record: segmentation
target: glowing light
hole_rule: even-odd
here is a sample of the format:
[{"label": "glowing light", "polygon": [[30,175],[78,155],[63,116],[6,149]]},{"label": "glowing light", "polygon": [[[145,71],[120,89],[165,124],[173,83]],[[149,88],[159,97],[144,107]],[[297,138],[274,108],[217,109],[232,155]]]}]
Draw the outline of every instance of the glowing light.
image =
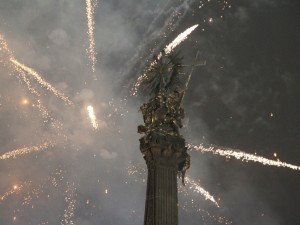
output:
[{"label": "glowing light", "polygon": [[46,141],[45,143],[39,145],[27,147],[11,151],[0,156],[0,160],[5,160],[11,158],[15,158],[20,155],[28,154],[32,152],[35,152],[43,150],[51,146],[52,147],[55,145],[51,142]]},{"label": "glowing light", "polygon": [[108,194],[108,189],[105,189],[105,194]]},{"label": "glowing light", "polygon": [[22,102],[23,105],[26,105],[30,102],[26,99],[24,99]]},{"label": "glowing light", "polygon": [[197,150],[203,152],[211,152],[214,154],[216,154],[227,157],[227,158],[234,157],[237,159],[241,159],[243,161],[249,161],[258,162],[264,165],[274,166],[279,167],[286,167],[295,170],[300,170],[300,166],[298,166],[286,163],[287,162],[281,162],[278,158],[277,161],[268,159],[263,157],[250,154],[241,151],[237,151],[229,149],[220,149],[212,147],[206,148],[202,144],[198,146],[190,144],[187,145],[188,148]]},{"label": "glowing light", "polygon": [[9,196],[19,192],[24,186],[27,186],[31,183],[29,182],[24,182],[23,184],[19,185],[15,185],[1,196],[0,197],[0,201],[2,201],[8,198]]},{"label": "glowing light", "polygon": [[[171,53],[173,50],[175,48],[182,42],[187,39],[187,38],[198,26],[198,24],[195,25],[189,28],[177,36],[170,44],[165,47],[165,49],[164,49],[167,54]],[[157,57],[159,58],[161,57],[161,53],[160,56]]]},{"label": "glowing light", "polygon": [[[92,68],[93,74],[95,71],[95,66],[97,61],[96,56],[95,49],[94,30],[95,21],[94,20],[94,14],[95,8],[97,5],[97,0],[86,0],[86,11],[88,26],[88,33],[87,31],[89,38],[89,47],[87,50],[87,51],[89,54],[89,59],[91,60],[92,64]],[[94,80],[98,80],[97,79],[94,73],[93,76]]]},{"label": "glowing light", "polygon": [[190,185],[190,189],[192,189],[196,192],[201,194],[201,195],[205,197],[206,200],[210,200],[212,202],[218,207],[220,206],[218,204],[212,195],[210,195],[210,193],[204,189],[194,181],[188,177],[185,178],[185,179],[187,183],[188,184]]},{"label": "glowing light", "polygon": [[99,127],[98,122],[97,124],[96,115],[95,117],[93,106],[89,105],[87,108],[87,109],[91,123],[94,129],[98,129]]},{"label": "glowing light", "polygon": [[[198,24],[195,25],[187,29],[176,37],[173,41],[164,48],[165,53],[169,54],[170,53],[180,44],[185,40],[186,40],[189,35],[198,27]],[[139,76],[134,86],[131,94],[134,96],[136,95],[139,87],[143,80],[147,78],[147,76],[146,74],[142,74],[144,75]],[[153,61],[150,66],[148,70],[152,68],[162,56],[162,53],[159,53],[158,57],[157,55],[157,60]]]}]

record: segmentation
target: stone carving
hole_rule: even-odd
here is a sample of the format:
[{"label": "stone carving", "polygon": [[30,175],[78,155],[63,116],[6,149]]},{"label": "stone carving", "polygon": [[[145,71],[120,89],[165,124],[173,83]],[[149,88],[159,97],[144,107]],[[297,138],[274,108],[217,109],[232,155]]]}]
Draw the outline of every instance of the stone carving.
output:
[{"label": "stone carving", "polygon": [[[167,167],[171,167],[178,171],[180,176],[182,176],[182,182],[184,185],[184,176],[186,171],[190,166],[190,157],[187,153],[187,149],[185,146],[185,139],[180,135],[179,130],[182,126],[182,120],[184,117],[184,108],[181,103],[184,92],[184,90],[172,84],[172,80],[176,80],[174,77],[178,75],[177,71],[179,71],[176,67],[180,67],[180,63],[176,61],[176,57],[163,53],[160,61],[158,61],[156,71],[160,71],[156,75],[152,72],[151,83],[155,96],[141,106],[139,111],[142,112],[145,125],[138,126],[138,133],[145,135],[140,140],[140,149],[149,168],[157,166]],[[170,70],[165,68],[172,68],[172,75],[170,75]]]}]

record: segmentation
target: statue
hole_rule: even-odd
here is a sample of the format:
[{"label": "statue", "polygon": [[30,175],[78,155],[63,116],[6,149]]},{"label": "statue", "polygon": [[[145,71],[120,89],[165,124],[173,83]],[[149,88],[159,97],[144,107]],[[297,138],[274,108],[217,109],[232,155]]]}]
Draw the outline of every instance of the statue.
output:
[{"label": "statue", "polygon": [[178,57],[178,54],[166,54],[163,50],[160,58],[156,58],[156,64],[150,68],[145,81],[146,89],[150,89],[150,93],[154,93],[156,95],[150,99],[148,103],[145,103],[141,106],[139,111],[142,112],[145,125],[138,126],[138,133],[145,134],[140,140],[140,148],[149,167],[153,163],[161,163],[165,165],[171,163],[176,166],[180,176],[182,176],[182,182],[184,186],[184,178],[186,170],[190,167],[190,157],[187,153],[187,149],[185,146],[185,139],[180,135],[179,130],[182,126],[182,120],[184,117],[184,108],[181,103],[184,93],[184,89],[180,88],[180,81],[178,77],[181,67],[181,58]]}]

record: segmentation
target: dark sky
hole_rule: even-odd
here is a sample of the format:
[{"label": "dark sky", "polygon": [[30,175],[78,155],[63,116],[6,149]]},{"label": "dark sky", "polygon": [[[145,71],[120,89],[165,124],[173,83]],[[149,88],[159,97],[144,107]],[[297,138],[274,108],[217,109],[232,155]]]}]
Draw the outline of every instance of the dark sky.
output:
[{"label": "dark sky", "polygon": [[[130,96],[130,91],[138,76],[151,61],[153,53],[157,53],[180,33],[195,24],[200,25],[177,49],[181,51],[185,63],[191,63],[199,50],[199,61],[206,61],[206,66],[195,68],[184,102],[186,117],[182,131],[188,143],[220,146],[283,161],[296,165],[300,165],[300,114],[299,67],[300,57],[299,2],[290,0],[244,0],[223,2],[215,0],[206,1],[181,0],[175,1],[151,0],[118,0],[100,1],[95,13],[95,39],[97,55],[96,74],[99,80],[93,82],[90,63],[86,53],[88,43],[85,5],[84,1],[56,0],[0,0],[0,34],[4,35],[16,59],[37,71],[56,88],[62,91],[75,103],[71,108],[31,78],[30,82],[43,94],[39,98],[49,110],[51,116],[63,124],[59,131],[53,127],[53,122],[45,122],[34,105],[36,100],[23,83],[18,81],[17,74],[5,64],[6,56],[1,50],[0,59],[0,155],[15,149],[42,143],[47,139],[54,140],[57,144],[42,151],[0,161],[0,197],[17,185],[25,187],[0,201],[0,224],[7,225],[67,224],[88,225],[137,225],[143,223],[146,180],[145,164],[140,151],[136,126],[142,123],[142,115],[137,112],[140,104],[150,98],[140,90],[137,97]],[[225,219],[239,225],[300,225],[299,213],[300,201],[300,176],[299,171],[262,165],[258,163],[241,161],[210,154],[191,151],[192,164],[187,174],[220,201],[220,209],[186,186],[184,190],[179,183],[180,224],[226,224]],[[89,121],[86,108],[93,104],[100,128],[97,132],[93,130]],[[71,201],[67,198],[74,199],[74,215],[64,213]],[[30,102],[27,106],[22,103],[25,98]],[[138,167],[139,173],[135,172],[133,167]]]}]

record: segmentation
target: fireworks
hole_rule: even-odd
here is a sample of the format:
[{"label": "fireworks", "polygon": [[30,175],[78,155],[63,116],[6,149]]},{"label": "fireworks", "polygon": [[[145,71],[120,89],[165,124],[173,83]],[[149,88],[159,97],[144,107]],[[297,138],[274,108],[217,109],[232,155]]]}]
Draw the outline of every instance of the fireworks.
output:
[{"label": "fireworks", "polygon": [[8,198],[9,196],[19,192],[24,186],[27,186],[31,183],[27,182],[22,183],[24,184],[18,185],[14,185],[11,189],[6,192],[1,196],[0,197],[0,201],[2,201]]},{"label": "fireworks", "polygon": [[1,196],[0,197],[0,201],[3,201],[4,200],[9,196],[21,190],[22,186],[14,185],[16,186],[13,186],[10,190],[6,192]]},{"label": "fireworks", "polygon": [[74,217],[74,213],[76,206],[75,207],[76,202],[75,195],[76,197],[75,191],[76,193],[76,187],[75,189],[74,185],[68,184],[68,187],[66,191],[66,195],[65,200],[68,205],[66,209],[65,210],[64,217],[62,221],[61,220],[61,225],[75,225],[72,219]]},{"label": "fireworks", "polygon": [[[207,191],[205,190],[193,180],[191,178],[187,177],[185,177],[185,181],[186,181],[189,186],[190,184],[190,189],[197,193],[199,193],[207,199],[214,203],[218,208],[219,206],[218,204],[212,195]],[[133,175],[141,175],[145,173],[146,173],[146,169],[135,165],[130,162],[127,168],[128,175],[132,176]],[[186,194],[188,195],[187,191]],[[134,180],[137,181],[137,179]]]},{"label": "fireworks", "polygon": [[[89,54],[89,59],[91,60],[92,64],[92,68],[93,74],[95,71],[95,66],[97,61],[96,56],[95,49],[94,30],[95,21],[94,20],[94,14],[95,8],[97,5],[97,0],[86,0],[86,11],[88,26],[88,33],[87,31],[89,38],[89,47],[87,50],[87,51]],[[94,80],[97,80],[96,76],[94,74],[93,76]]]},{"label": "fireworks", "polygon": [[3,35],[0,35],[0,49],[7,59],[3,62],[10,65],[13,69],[19,73],[19,79],[23,80],[26,84],[28,88],[31,93],[37,95],[35,96],[40,96],[40,94],[31,84],[25,73],[26,72],[34,78],[41,86],[45,87],[52,92],[58,97],[62,99],[66,104],[72,105],[73,103],[72,101],[61,92],[54,88],[50,83],[46,81],[35,71],[31,68],[26,66],[15,59],[12,53],[9,49],[6,41]]},{"label": "fireworks", "polygon": [[[181,43],[185,40],[186,40],[189,35],[198,27],[198,24],[195,25],[187,29],[176,37],[173,41],[164,48],[164,51],[168,54],[172,52],[174,48],[175,48]],[[142,82],[147,76],[148,75],[144,74],[139,77],[138,77],[137,81],[134,86],[132,91],[132,95],[135,96],[137,93],[139,87]],[[161,53],[157,56],[157,60],[153,61],[150,66],[149,68],[152,68],[162,56],[162,53]]]},{"label": "fireworks", "polygon": [[[171,53],[173,50],[175,48],[182,42],[187,39],[187,38],[198,26],[198,24],[195,25],[189,28],[177,36],[170,44],[165,47],[165,49],[164,49],[167,54]],[[161,57],[161,53],[158,57],[159,58]]]},{"label": "fireworks", "polygon": [[[67,186],[65,182],[67,181],[62,182],[62,179],[70,179],[74,174],[76,178],[81,179],[83,175],[94,173],[94,170],[89,171],[90,167],[87,167],[85,169],[87,171],[82,175],[81,173],[77,174],[77,163],[81,162],[81,157],[77,157],[78,156],[74,148],[79,151],[82,140],[85,141],[86,139],[85,136],[73,142],[80,135],[86,132],[86,126],[91,129],[102,129],[102,123],[96,109],[99,109],[94,105],[94,107],[90,105],[83,108],[83,112],[87,118],[86,118],[86,126],[80,126],[82,121],[79,119],[74,121],[80,123],[73,126],[74,118],[78,118],[78,113],[76,114],[75,110],[71,112],[71,110],[66,112],[61,111],[62,109],[58,105],[55,105],[56,102],[52,102],[51,107],[43,101],[47,96],[44,96],[44,92],[48,90],[64,101],[66,104],[72,105],[74,103],[66,97],[65,94],[58,90],[55,89],[47,80],[43,79],[38,69],[33,69],[21,63],[26,62],[22,60],[22,57],[14,57],[12,53],[9,50],[4,38],[0,36],[0,61],[12,70],[28,89],[31,95],[27,96],[28,99],[18,98],[18,105],[15,107],[16,110],[21,109],[16,118],[16,123],[18,118],[20,120],[23,119],[21,113],[26,113],[26,119],[32,119],[32,116],[29,116],[31,112],[29,110],[37,110],[32,107],[38,108],[42,115],[43,118],[51,118],[51,127],[54,121],[49,115],[55,116],[55,118],[61,118],[66,123],[66,129],[61,130],[65,139],[69,141],[68,146],[64,146],[64,149],[71,148],[72,152],[70,154],[60,153],[56,159],[54,154],[47,163],[42,161],[34,167],[29,166],[28,170],[29,172],[24,174],[26,176],[34,176],[34,180],[40,182],[39,176],[41,176],[45,174],[44,172],[49,172],[49,168],[56,166],[64,168],[64,163],[67,164],[65,168],[73,170],[71,176],[67,176],[65,178],[61,175],[58,177],[48,175],[44,183],[36,188],[30,188],[29,194],[23,198],[24,199],[24,205],[32,205],[35,208],[33,213],[27,213],[27,207],[23,207],[23,209],[17,205],[17,208],[13,209],[14,212],[9,214],[3,212],[3,214],[8,215],[10,220],[16,220],[16,222],[31,220],[31,215],[34,216],[42,211],[48,210],[53,205],[53,200],[57,206],[62,203],[65,205],[65,210],[63,209],[57,215],[54,215],[55,222],[49,222],[49,223],[61,224],[74,224],[77,220],[73,217],[76,210],[76,204],[78,200],[87,198],[80,198],[85,196],[80,196],[76,202],[76,194],[83,195],[85,190],[88,190],[92,194],[93,187],[86,188],[86,185],[81,184],[81,187],[67,182]],[[136,58],[131,59],[132,62],[143,60],[138,58],[140,56],[144,54],[143,51],[147,48],[149,43],[147,40],[152,40],[155,39],[156,43],[154,49],[164,47],[157,37],[159,36],[167,37],[169,32],[173,32],[177,25],[174,22],[177,16],[179,18],[177,24],[185,17],[186,12],[191,12],[194,13],[194,1],[180,1],[180,7],[177,7],[178,4],[176,4],[169,0],[161,4],[167,4],[162,8],[158,3],[159,17],[153,20],[152,24],[145,26],[149,30],[145,32],[140,28],[144,28],[142,26],[145,23],[142,21],[141,26],[136,27],[131,25],[132,21],[130,15],[126,16],[126,21],[120,25],[129,25],[129,29],[139,31],[139,33],[145,33],[141,39],[141,46],[134,46],[136,48]],[[94,32],[95,32],[95,8],[97,4],[97,0],[86,0],[82,5],[87,17],[87,26],[85,25],[87,34],[84,32],[84,35],[89,38],[85,41],[90,41],[85,48],[87,48],[87,55],[86,56],[93,77],[96,79],[97,52],[95,51],[95,37],[94,37]],[[201,197],[203,196],[209,201],[206,203],[213,207],[213,205],[210,202],[219,207],[220,199],[217,199],[200,186],[200,183],[190,178],[186,178],[188,188],[185,188],[185,191],[187,192],[186,198],[184,200],[191,202],[197,202],[197,204],[192,203],[199,213],[195,219],[198,223],[202,221],[198,221],[199,214],[204,211],[200,209],[200,207],[206,207],[201,202],[193,200],[192,196]],[[182,33],[175,40],[170,43],[164,49],[167,54],[173,51],[179,45],[196,29],[209,30],[208,24],[218,23],[217,18],[211,18],[209,16],[205,16],[204,26],[198,25],[193,26]],[[44,144],[26,147],[24,145],[18,145],[25,148],[14,150],[3,155],[0,155],[0,160],[4,159],[15,158],[24,154],[37,154],[33,152],[45,150],[54,145],[52,143],[44,143]],[[3,196],[0,196],[0,200],[8,200],[13,197],[19,197],[6,205],[3,204],[3,209],[6,208],[11,210],[12,207],[15,207],[16,200],[19,200],[20,195],[23,194],[25,187],[18,182],[18,184],[12,185],[8,189],[4,189],[2,191]],[[37,46],[36,46],[34,37],[32,35],[25,36],[22,35],[20,37],[26,38],[26,46],[32,46],[36,50],[47,51],[45,48],[52,48],[50,42],[47,40],[47,35],[53,28],[46,28],[47,31],[43,37],[46,37],[42,39],[40,38]],[[131,169],[128,169],[129,176],[126,176],[126,178],[134,175],[134,181],[138,181],[146,183],[145,173],[147,172],[146,166],[143,164],[142,168],[133,165]],[[86,212],[87,209],[91,208],[95,201],[95,208],[97,204],[97,199],[91,200],[90,196],[86,203],[90,206],[86,207],[87,209],[80,209],[80,215],[76,215],[76,217],[83,216],[84,222],[89,223],[89,215],[93,215]],[[102,190],[100,195],[107,197],[107,202],[113,201],[115,191],[110,188],[108,184],[104,184],[104,188],[101,186],[100,190]],[[9,165],[7,170],[3,171],[4,176],[3,176],[4,180],[6,176],[15,176],[20,175],[19,170],[24,168],[22,165],[14,168],[14,165]],[[111,170],[111,166],[109,163],[106,164],[100,167],[105,167],[106,170],[103,170],[103,173],[106,171],[106,176],[110,176],[116,172],[124,172],[124,171],[122,166],[115,167],[115,169]],[[110,130],[108,132],[103,132],[103,134],[98,142],[105,147],[106,144],[109,145],[111,140],[114,141],[119,140],[117,134],[116,136],[103,141],[103,139],[108,137]],[[116,127],[119,130],[122,131],[122,135],[120,135],[120,140],[127,138],[127,135],[123,134],[122,127],[120,129],[118,120],[113,120],[114,118],[111,118],[111,114],[108,117],[110,121],[109,127]],[[73,37],[78,30],[80,32],[80,29],[77,22],[73,20],[77,27],[75,28],[62,26],[62,28],[66,28],[69,37]],[[43,136],[49,137],[53,131],[48,129],[50,123],[45,126],[42,126],[43,129],[36,129],[35,132],[42,132]],[[125,116],[124,109],[113,103],[108,106],[114,110],[114,113],[120,113],[121,116]],[[85,86],[75,81],[84,81],[83,76],[82,79],[77,79],[72,82],[77,85],[73,87],[79,92],[81,88],[94,88],[92,86]],[[20,125],[14,123],[15,121],[9,121],[7,130],[8,132],[16,131]],[[232,153],[223,153],[224,156],[229,157],[233,156],[239,159],[246,160],[251,160],[244,155],[233,155],[234,151]],[[61,68],[68,72],[74,70],[74,62],[69,64],[64,63],[63,68]],[[138,78],[134,96],[140,84],[145,79],[146,73]],[[48,222],[40,222],[45,220],[35,220],[27,223],[33,223],[47,224]],[[72,44],[78,44],[78,38],[74,40],[70,39],[70,46],[73,47]],[[37,169],[38,171],[40,163],[44,166],[44,171],[35,173]],[[70,11],[66,10],[67,4],[64,4],[62,8],[65,10],[63,11],[67,16]],[[140,64],[134,64],[130,70],[132,73],[133,69],[140,69],[138,67]],[[170,12],[174,11],[170,20],[168,21],[165,19]],[[190,205],[185,209],[189,211],[189,216],[195,213],[190,213],[192,208]],[[12,33],[15,29],[11,29],[13,27],[7,26],[7,30]],[[22,135],[23,127],[19,132],[14,132],[15,135]],[[162,30],[169,24],[167,31],[162,35]],[[16,137],[14,141],[24,140],[22,137]],[[135,114],[129,115],[124,120],[134,117]],[[223,155],[216,150],[213,151],[208,151],[213,153]],[[59,70],[60,64],[56,64],[55,70]],[[149,62],[150,67],[155,65],[156,61],[151,64],[152,61]],[[211,0],[201,3],[205,1],[200,1],[202,6]],[[125,59],[130,60],[131,55],[125,56]],[[160,30],[159,25],[163,22],[164,25]],[[0,108],[3,109],[3,115],[5,112],[5,105]],[[278,163],[276,158],[273,158],[272,162]],[[21,44],[16,42],[15,49]],[[5,142],[7,138],[10,138],[11,136],[5,135]],[[94,150],[88,152],[91,157]],[[283,163],[287,168],[290,164]],[[107,95],[101,101],[105,102]],[[87,148],[84,142],[82,148]],[[57,53],[54,50],[53,53],[47,52],[47,54]],[[206,212],[205,214],[208,218],[210,215]],[[204,152],[208,152],[202,149],[197,149]],[[99,211],[99,213],[105,212],[107,210]],[[150,15],[155,17],[155,12]],[[273,113],[270,113],[270,117],[274,116]],[[218,218],[214,219],[216,222],[217,220],[222,221]],[[217,15],[210,12],[209,15]],[[277,157],[277,153],[274,153],[274,157]],[[99,210],[101,209],[102,202],[101,205],[99,204]],[[82,221],[82,218],[78,218],[78,221]],[[54,55],[51,55],[51,59],[55,57]],[[203,21],[197,20],[200,24]],[[158,58],[161,58],[161,54],[158,55]],[[294,166],[298,171],[299,167]],[[29,54],[27,52],[26,55],[31,55],[30,51]],[[59,198],[62,193],[63,198]],[[9,94],[11,94],[11,90],[9,89]],[[31,95],[34,95],[34,98],[31,98]],[[118,148],[119,145],[113,145]],[[27,162],[30,165],[31,160]],[[20,171],[22,176],[24,172]],[[27,24],[25,23],[24,26],[27,27]],[[126,28],[126,32],[128,31],[128,27]],[[121,73],[125,75],[129,73]],[[27,123],[19,123],[27,125]],[[30,130],[26,127],[26,131]],[[18,161],[14,161],[18,165]],[[10,169],[11,166],[15,170]],[[58,173],[62,173],[60,169]],[[102,171],[100,179],[102,179]],[[57,211],[55,210],[52,213],[55,213]],[[16,92],[12,94],[19,94]],[[3,128],[4,133],[6,130]],[[11,107],[7,111],[11,110]],[[52,108],[54,111],[50,111]],[[226,149],[221,151],[227,151]],[[194,173],[198,172],[194,170]],[[201,185],[205,185],[202,182]],[[62,50],[57,52],[60,53]],[[76,57],[78,60],[79,56]],[[70,113],[74,114],[71,116]],[[78,16],[76,12],[75,15]],[[110,73],[109,68],[107,68]],[[89,159],[85,157],[84,159]],[[105,181],[105,176],[103,179]],[[55,193],[55,191],[60,193]],[[54,196],[50,198],[49,196]],[[181,202],[180,207],[182,207]],[[67,63],[69,60],[66,60]],[[35,128],[36,126],[31,127]],[[96,157],[96,154],[93,155]],[[91,186],[93,183],[90,183]],[[184,22],[186,24],[187,21]],[[199,42],[201,44],[201,40]],[[93,159],[97,163],[96,160]]]},{"label": "fireworks", "polygon": [[26,105],[30,102],[26,99],[23,99],[22,102],[23,105]]},{"label": "fireworks", "polygon": [[8,47],[8,45],[3,35],[0,35],[0,50],[6,60],[0,61],[2,62],[9,65],[10,66],[15,70],[18,72],[18,78],[24,82],[31,93],[37,96],[40,96],[40,93],[33,87],[32,86],[26,75],[24,71],[18,67],[14,65],[11,65],[10,60],[10,59],[14,59],[13,58],[12,54]]},{"label": "fireworks", "polygon": [[40,96],[40,94],[31,84],[29,80],[26,76],[25,72],[20,68],[16,66],[14,66],[14,68],[18,73],[17,77],[18,75],[19,80],[22,80],[26,85],[31,94],[32,94],[38,97]]},{"label": "fireworks", "polygon": [[205,197],[206,201],[207,199],[211,201],[218,207],[220,206],[218,204],[212,195],[209,195],[211,194],[196,183],[196,182],[191,179],[187,177],[185,179],[187,183],[188,184],[190,185],[190,189],[192,189],[196,192],[201,194],[201,195]]},{"label": "fireworks", "polygon": [[34,79],[36,79],[39,83],[41,85],[47,88],[47,90],[49,90],[54,93],[57,97],[61,98],[64,102],[72,106],[73,102],[61,92],[56,89],[48,82],[43,79],[37,72],[30,68],[19,62],[15,59],[14,58],[10,58],[10,60],[13,64],[27,72],[28,74],[32,75]]},{"label": "fireworks", "polygon": [[[36,100],[36,104],[32,105],[38,108],[42,114],[42,116],[45,120],[45,123],[49,119],[53,120],[50,115],[46,107],[42,104],[40,99],[37,98],[41,95],[34,87],[33,87],[26,75],[22,67],[18,66],[19,65],[12,62],[15,61],[17,62],[14,58],[11,52],[8,47],[7,43],[4,37],[5,36],[0,35],[0,48],[3,52],[3,53],[7,55],[8,61],[5,62],[9,64],[10,68],[11,67],[16,71],[18,72],[18,76],[19,80],[24,82],[26,85],[31,94],[35,95]],[[27,105],[29,101],[25,98],[22,102],[23,105]],[[29,68],[28,68],[28,69],[32,70]],[[39,77],[42,79],[40,76]]]},{"label": "fireworks", "polygon": [[277,161],[268,159],[263,157],[250,154],[241,151],[229,150],[221,149],[212,147],[206,148],[202,145],[202,144],[198,146],[190,144],[187,145],[188,148],[197,150],[203,152],[211,152],[214,154],[216,154],[227,157],[227,158],[234,157],[243,161],[249,161],[258,162],[264,165],[274,166],[281,167],[286,167],[295,170],[300,170],[300,166],[298,166],[286,163],[287,162],[282,162],[278,160]]},{"label": "fireworks", "polygon": [[47,141],[45,143],[38,145],[27,147],[26,147],[19,149],[11,151],[0,156],[0,160],[5,160],[11,158],[15,158],[20,155],[28,154],[32,152],[35,152],[43,150],[49,147],[53,147],[55,145],[51,142]]},{"label": "fireworks", "polygon": [[93,127],[93,128],[97,130],[99,127],[98,123],[97,122],[96,117],[94,113],[94,109],[93,106],[89,105],[87,108],[87,109],[91,123]]},{"label": "fireworks", "polygon": [[54,120],[50,115],[49,112],[46,107],[42,104],[40,99],[38,99],[37,102],[38,103],[33,106],[36,107],[40,110],[40,111],[42,115],[42,117],[46,120],[43,122],[47,122],[49,120],[47,119]]}]

